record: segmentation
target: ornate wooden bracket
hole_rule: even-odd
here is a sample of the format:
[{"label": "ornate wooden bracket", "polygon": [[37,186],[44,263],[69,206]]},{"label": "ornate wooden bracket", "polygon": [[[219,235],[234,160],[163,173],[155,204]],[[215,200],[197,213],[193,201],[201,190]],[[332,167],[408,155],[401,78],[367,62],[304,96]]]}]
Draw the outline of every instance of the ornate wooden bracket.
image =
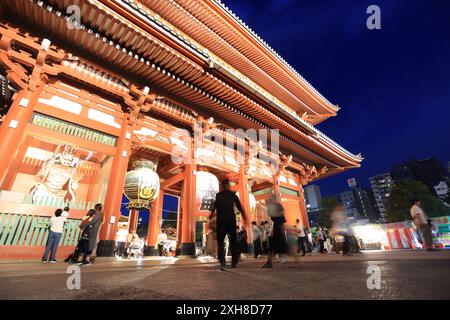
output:
[{"label": "ornate wooden bracket", "polygon": [[152,105],[157,97],[155,92],[149,93],[149,88],[147,87],[141,90],[135,84],[130,84],[129,94],[124,97],[125,102],[128,107],[129,117],[129,123],[133,125],[138,118],[141,112],[148,112],[151,108]]},{"label": "ornate wooden bracket", "polygon": [[275,178],[277,181],[281,175],[281,174],[286,172],[286,168],[292,161],[292,155],[289,155],[281,154],[279,158],[279,161],[278,170],[276,171]]},{"label": "ornate wooden bracket", "polygon": [[320,169],[318,169],[313,165],[309,165],[305,163],[303,163],[299,166],[301,166],[300,173],[300,179],[302,184],[306,184],[311,181],[325,174],[328,170],[329,169],[325,166]]},{"label": "ornate wooden bracket", "polygon": [[194,112],[195,119],[193,123],[192,122],[192,127],[195,134],[196,131],[199,127],[201,124],[202,134],[205,134],[207,131],[215,129],[217,127],[217,123],[214,122],[214,118],[210,116],[207,120],[204,116],[198,115],[198,114]]},{"label": "ornate wooden bracket", "polygon": [[[8,79],[21,89],[26,90],[35,91],[42,81],[47,82],[50,75],[55,76],[61,72],[61,64],[66,56],[63,50],[55,51],[50,48],[50,41],[46,39],[43,40],[39,49],[37,49],[37,56],[34,61],[29,53],[23,51],[17,52],[12,47],[12,43],[17,42],[22,44],[26,47],[30,49],[29,42],[32,39],[22,38],[14,39],[3,34],[0,41],[0,64],[6,71]],[[31,74],[22,66],[27,66],[32,68]],[[31,49],[35,54],[36,51]]]}]

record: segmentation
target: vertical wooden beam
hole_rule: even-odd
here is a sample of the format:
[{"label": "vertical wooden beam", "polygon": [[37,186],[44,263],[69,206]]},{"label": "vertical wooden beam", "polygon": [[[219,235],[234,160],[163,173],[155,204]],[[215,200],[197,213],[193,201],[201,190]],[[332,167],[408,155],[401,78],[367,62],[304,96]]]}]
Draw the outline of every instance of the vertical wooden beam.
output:
[{"label": "vertical wooden beam", "polygon": [[89,181],[89,185],[87,193],[86,202],[91,202],[98,201],[99,193],[99,188],[97,188],[98,177],[100,168],[97,168],[93,173]]},{"label": "vertical wooden beam", "polygon": [[179,196],[178,199],[177,218],[177,230],[176,245],[177,249],[180,249],[181,247],[182,223],[182,219],[181,200]]},{"label": "vertical wooden beam", "polygon": [[244,211],[245,211],[247,219],[245,222],[245,226],[247,233],[247,242],[250,248],[253,246],[253,237],[252,228],[251,213],[249,195],[248,180],[245,168],[245,165],[241,165],[239,171],[238,179],[239,197]]},{"label": "vertical wooden beam", "polygon": [[303,186],[300,183],[298,188],[300,200],[299,201],[300,212],[302,223],[303,221],[303,225],[309,229],[310,227],[308,215],[306,205],[304,194]]},{"label": "vertical wooden beam", "polygon": [[[114,239],[113,231],[117,225],[120,216],[124,183],[131,151],[131,135],[132,127],[128,125],[127,117],[124,115],[121,126],[121,132],[119,137],[115,155],[113,160],[110,177],[106,194],[104,207],[105,219],[100,232],[100,240],[106,241],[110,241]],[[111,217],[115,217],[114,223],[111,223]]]},{"label": "vertical wooden beam", "polygon": [[129,215],[129,219],[128,232],[131,233],[135,233],[137,230],[137,226],[139,215],[139,211],[136,209],[134,208],[130,210]]},{"label": "vertical wooden beam", "polygon": [[0,146],[0,182],[3,180],[12,162],[17,156],[19,146],[18,142],[22,140],[27,125],[31,120],[35,106],[46,84],[45,81],[41,80],[33,91],[27,90],[22,90],[15,94],[13,102],[0,127],[0,135],[1,139]]},{"label": "vertical wooden beam", "polygon": [[[157,198],[152,202],[151,207],[149,223],[147,241],[147,246],[155,248],[157,241],[158,235],[160,234],[161,230],[162,215],[164,194],[163,190],[160,190]],[[155,255],[155,252],[153,250],[152,255]]]},{"label": "vertical wooden beam", "polygon": [[14,183],[16,177],[20,170],[21,166],[26,154],[28,148],[31,142],[32,136],[27,135],[22,138],[22,142],[18,150],[17,157],[15,157],[11,165],[8,169],[8,171],[1,185],[0,190],[6,190],[10,191]]},{"label": "vertical wooden beam", "polygon": [[183,212],[182,226],[181,247],[181,254],[191,256],[195,255],[195,222],[196,224],[195,215],[196,185],[196,164],[188,163],[190,164],[185,164],[185,178],[183,184],[183,198],[182,202]]}]

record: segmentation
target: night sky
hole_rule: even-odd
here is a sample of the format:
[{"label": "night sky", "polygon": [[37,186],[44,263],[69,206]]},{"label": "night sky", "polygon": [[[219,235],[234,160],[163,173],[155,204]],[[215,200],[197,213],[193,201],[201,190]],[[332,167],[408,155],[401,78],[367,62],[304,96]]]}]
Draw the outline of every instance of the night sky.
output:
[{"label": "night sky", "polygon": [[[389,171],[390,165],[416,158],[435,157],[444,164],[450,160],[450,0],[421,1],[391,0],[387,1],[337,0],[310,0],[306,1],[282,0],[275,1],[263,0],[225,0],[224,3],[281,55],[304,77],[331,102],[341,107],[338,116],[325,121],[317,127],[337,142],[355,154],[361,152],[365,158],[360,169],[355,169],[333,177],[318,181],[324,196],[334,194],[347,189],[346,180],[354,176],[362,186],[369,186],[368,177]],[[381,7],[381,30],[367,30],[367,7],[373,3]]]}]

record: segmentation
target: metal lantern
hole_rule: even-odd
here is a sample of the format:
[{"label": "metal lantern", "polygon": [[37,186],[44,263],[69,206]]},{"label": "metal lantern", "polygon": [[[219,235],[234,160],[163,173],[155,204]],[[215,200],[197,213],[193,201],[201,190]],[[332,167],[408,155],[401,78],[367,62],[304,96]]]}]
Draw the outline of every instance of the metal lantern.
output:
[{"label": "metal lantern", "polygon": [[203,171],[198,171],[196,177],[196,188],[197,202],[200,203],[200,211],[209,211],[214,203],[216,195],[219,191],[219,182],[217,177],[213,174],[209,172]]},{"label": "metal lantern", "polygon": [[148,208],[151,201],[155,200],[158,196],[160,189],[160,184],[159,177],[156,172],[156,164],[150,161],[144,160],[134,161],[132,165],[133,169],[126,174],[124,192],[125,195],[130,201],[128,206],[130,209],[135,208],[135,209]]}]

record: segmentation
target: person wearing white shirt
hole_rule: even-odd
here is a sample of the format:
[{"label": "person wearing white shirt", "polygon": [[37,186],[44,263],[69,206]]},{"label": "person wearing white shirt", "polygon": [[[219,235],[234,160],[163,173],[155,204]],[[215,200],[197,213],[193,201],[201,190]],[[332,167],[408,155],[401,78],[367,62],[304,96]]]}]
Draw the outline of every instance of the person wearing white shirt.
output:
[{"label": "person wearing white shirt", "polygon": [[157,247],[159,254],[159,256],[163,256],[164,251],[164,247],[165,243],[167,240],[167,235],[164,230],[161,230],[161,232],[158,236],[157,241]]},{"label": "person wearing white shirt", "polygon": [[304,228],[300,223],[300,221],[298,218],[296,221],[296,229],[298,236],[298,248],[297,253],[299,253],[301,248],[302,252],[302,256],[305,256],[306,254],[305,242],[306,240],[306,234]]},{"label": "person wearing white shirt", "polygon": [[421,235],[423,240],[423,244],[424,244],[427,251],[434,251],[432,245],[432,236],[431,227],[428,223],[428,218],[425,214],[421,207],[421,203],[419,199],[413,199],[413,204],[410,209],[410,213],[414,224],[417,228]]},{"label": "person wearing white shirt", "polygon": [[59,243],[63,232],[64,224],[67,219],[69,215],[69,208],[67,207],[63,210],[58,208],[55,212],[55,216],[50,219],[50,230],[45,251],[42,259],[42,263],[46,263],[48,260],[48,256],[50,252],[50,258],[49,263],[56,263],[56,254]]},{"label": "person wearing white shirt", "polygon": [[117,252],[119,257],[125,257],[126,255],[126,246],[128,235],[128,231],[126,226],[121,226],[117,232],[116,234]]},{"label": "person wearing white shirt", "polygon": [[319,251],[320,253],[324,253],[324,241],[325,241],[323,232],[321,227],[318,227],[317,230],[317,240],[319,243]]}]

